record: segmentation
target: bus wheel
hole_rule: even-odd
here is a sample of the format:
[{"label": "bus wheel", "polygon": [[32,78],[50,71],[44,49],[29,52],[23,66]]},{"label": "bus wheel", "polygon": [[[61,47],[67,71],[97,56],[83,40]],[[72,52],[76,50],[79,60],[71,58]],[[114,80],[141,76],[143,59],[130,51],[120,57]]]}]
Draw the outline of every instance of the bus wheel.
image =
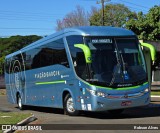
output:
[{"label": "bus wheel", "polygon": [[68,94],[65,96],[64,103],[64,114],[66,114],[71,116],[75,116],[79,114],[79,112],[77,109],[76,111],[74,107],[74,103],[73,99],[70,94]]},{"label": "bus wheel", "polygon": [[114,110],[109,110],[108,112],[114,115],[118,115],[122,113],[124,110],[125,109],[118,109]]},{"label": "bus wheel", "polygon": [[18,94],[17,99],[18,108],[21,110],[25,109],[24,108],[23,104],[22,103],[22,99],[20,95],[21,94]]}]

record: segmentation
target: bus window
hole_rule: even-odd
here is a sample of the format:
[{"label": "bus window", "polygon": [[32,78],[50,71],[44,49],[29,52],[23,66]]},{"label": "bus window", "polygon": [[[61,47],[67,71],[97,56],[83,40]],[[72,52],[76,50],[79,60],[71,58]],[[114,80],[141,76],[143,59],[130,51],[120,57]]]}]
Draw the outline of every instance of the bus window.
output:
[{"label": "bus window", "polygon": [[42,47],[36,48],[34,49],[26,52],[26,57],[29,57],[27,58],[26,59],[26,63],[27,61],[26,68],[30,69],[41,68],[39,67],[44,67],[52,65],[56,65],[57,64],[62,65],[66,67],[69,67],[69,65],[66,53],[64,46],[63,40],[61,39],[54,41],[47,44],[40,46]]},{"label": "bus window", "polygon": [[137,44],[136,46],[136,40],[134,39],[116,39],[116,43],[121,57],[122,62],[124,65],[124,69],[130,73],[132,80],[135,81],[138,79],[138,80],[142,80],[146,79],[147,75],[146,70],[145,63],[142,53],[141,54],[138,46]]},{"label": "bus window", "polygon": [[15,73],[23,71],[23,61],[22,56],[23,55],[19,54],[17,55],[16,55],[12,57],[11,58],[11,64],[10,65],[12,66],[8,67],[13,69],[9,69],[10,73]]},{"label": "bus window", "polygon": [[72,58],[73,64],[75,68],[76,74],[81,78],[84,80],[88,79],[89,76],[87,72],[87,65],[86,63],[84,54],[82,50],[73,46],[76,44],[84,44],[83,39],[83,37],[78,35],[72,35],[74,36],[70,36],[66,37],[67,41],[70,51]]}]

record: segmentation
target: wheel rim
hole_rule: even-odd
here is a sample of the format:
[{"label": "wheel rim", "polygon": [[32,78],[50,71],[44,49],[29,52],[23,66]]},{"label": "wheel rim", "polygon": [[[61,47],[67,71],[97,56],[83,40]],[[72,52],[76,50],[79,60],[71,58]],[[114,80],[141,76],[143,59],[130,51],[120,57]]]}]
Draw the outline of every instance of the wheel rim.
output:
[{"label": "wheel rim", "polygon": [[18,105],[20,109],[22,106],[22,101],[20,97],[18,99]]},{"label": "wheel rim", "polygon": [[75,111],[74,106],[73,99],[70,97],[67,101],[67,110],[70,112],[74,112]]}]

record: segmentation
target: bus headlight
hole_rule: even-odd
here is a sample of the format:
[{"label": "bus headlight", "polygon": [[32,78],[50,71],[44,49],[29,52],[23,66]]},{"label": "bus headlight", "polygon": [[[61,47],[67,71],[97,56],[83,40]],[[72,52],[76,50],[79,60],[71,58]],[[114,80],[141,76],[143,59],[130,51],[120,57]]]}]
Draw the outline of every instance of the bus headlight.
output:
[{"label": "bus headlight", "polygon": [[105,97],[105,93],[101,92],[97,92],[97,96],[101,97]]},{"label": "bus headlight", "polygon": [[107,95],[105,93],[93,90],[89,90],[89,91],[93,96],[104,97]]}]

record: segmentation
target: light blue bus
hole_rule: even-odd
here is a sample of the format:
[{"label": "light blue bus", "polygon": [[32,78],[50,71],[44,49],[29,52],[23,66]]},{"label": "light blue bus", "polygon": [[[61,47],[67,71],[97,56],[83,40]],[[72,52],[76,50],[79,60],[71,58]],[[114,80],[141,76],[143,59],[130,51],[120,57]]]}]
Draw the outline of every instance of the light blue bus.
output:
[{"label": "light blue bus", "polygon": [[99,26],[90,26],[88,27],[82,27],[68,28],[33,43],[23,48],[18,51],[6,56],[5,63],[5,78],[7,95],[9,102],[17,104],[20,109],[23,109],[24,105],[40,106],[58,108],[63,108],[65,113],[72,116],[74,115],[78,115],[79,111],[108,111],[112,113],[121,113],[126,108],[148,105],[150,101],[150,86],[148,80],[146,65],[144,56],[139,42],[136,36],[132,31],[121,28]]}]

